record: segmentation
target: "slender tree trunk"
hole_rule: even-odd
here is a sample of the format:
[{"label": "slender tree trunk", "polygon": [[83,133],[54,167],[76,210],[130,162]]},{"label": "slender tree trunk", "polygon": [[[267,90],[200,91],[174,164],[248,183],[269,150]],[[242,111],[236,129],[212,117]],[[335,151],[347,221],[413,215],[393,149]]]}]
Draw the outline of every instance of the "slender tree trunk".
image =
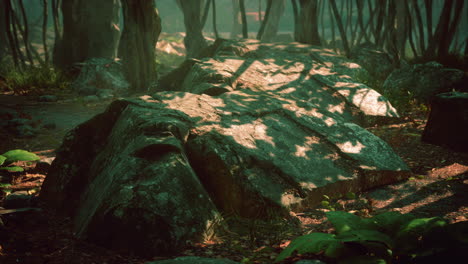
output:
[{"label": "slender tree trunk", "polygon": [[412,6],[414,11],[416,22],[417,22],[415,26],[417,27],[418,37],[418,41],[419,51],[421,55],[425,50],[425,45],[424,40],[425,42],[425,37],[422,19],[420,8],[419,8],[417,0],[412,0]]},{"label": "slender tree trunk", "polygon": [[341,21],[341,18],[337,8],[335,0],[329,0],[330,4],[332,8],[333,13],[339,29],[342,40],[345,53],[346,57],[350,55],[350,50],[349,48],[345,30]]},{"label": "slender tree trunk", "polygon": [[450,24],[449,24],[447,33],[443,36],[441,41],[439,44],[439,56],[444,56],[448,55],[452,43],[455,35],[455,33],[459,25],[461,18],[461,14],[463,10],[464,2],[464,0],[456,0],[453,12],[454,12],[453,19],[452,19]]},{"label": "slender tree trunk", "polygon": [[262,39],[263,33],[264,33],[266,24],[268,23],[271,11],[272,4],[272,0],[267,0],[267,5],[265,15],[265,17],[261,23],[260,29],[259,30],[257,34],[257,39],[260,40]]},{"label": "slender tree trunk", "polygon": [[294,18],[294,36],[298,36],[299,34],[299,23],[300,25],[299,15],[298,6],[296,0],[291,0],[293,12]]},{"label": "slender tree trunk", "polygon": [[5,5],[4,13],[6,34],[8,41],[10,52],[12,56],[14,64],[17,69],[21,70],[21,66],[19,62],[19,56],[17,52],[17,43],[15,42],[11,28],[11,24],[13,23],[11,18],[12,10],[11,4],[10,0],[6,0],[4,1]]},{"label": "slender tree trunk", "polygon": [[198,58],[203,50],[208,46],[204,37],[202,33],[202,22],[200,18],[201,10],[201,4],[200,0],[179,0],[184,16],[184,22],[186,31],[186,35],[184,39],[184,43],[186,48],[187,54],[187,58]]},{"label": "slender tree trunk", "polygon": [[239,0],[232,0],[233,16],[232,26],[230,38],[233,39],[238,38],[239,35],[241,31],[240,13],[239,4]]},{"label": "slender tree trunk", "polygon": [[453,0],[445,0],[443,8],[440,14],[438,23],[436,29],[428,46],[425,56],[428,57],[433,57],[439,55],[438,48],[440,49],[442,45],[438,45],[443,41],[442,48],[445,52],[445,47],[443,46],[446,41],[444,38],[446,38],[449,29]]},{"label": "slender tree trunk", "polygon": [[331,22],[331,29],[332,35],[331,40],[332,46],[335,52],[337,51],[336,41],[335,28],[335,19],[334,19],[331,5],[329,3],[329,15]]},{"label": "slender tree trunk", "polygon": [[[20,48],[21,45],[18,36],[18,32],[23,35],[25,35],[24,31],[21,28],[19,20],[13,8],[11,8],[10,11],[11,16],[12,20],[11,19],[12,31],[13,38],[15,45],[16,50],[17,48],[17,52],[19,59],[19,61],[22,67],[22,69],[26,69],[26,64],[25,60],[26,60]],[[9,1],[11,0],[6,0]]]},{"label": "slender tree trunk", "polygon": [[7,56],[9,48],[8,47],[8,41],[7,34],[6,36],[7,31],[6,26],[7,28],[6,19],[6,15],[5,11],[7,11],[6,6],[6,1],[2,1],[0,0],[0,62]]},{"label": "slender tree trunk", "polygon": [[47,32],[48,14],[48,2],[47,0],[43,0],[44,7],[43,12],[43,21],[42,34],[44,53],[45,63],[48,64],[49,64],[49,55],[47,41]]},{"label": "slender tree trunk", "polygon": [[25,10],[24,5],[22,0],[19,0],[18,2],[21,13],[21,15],[23,22],[23,30],[20,30],[22,34],[23,42],[26,55],[31,66],[35,65],[34,64],[30,48],[29,35],[29,27],[27,17]]},{"label": "slender tree trunk", "polygon": [[241,14],[242,28],[242,34],[244,39],[248,38],[248,31],[247,20],[246,15],[245,4],[244,0],[239,0],[239,5]]},{"label": "slender tree trunk", "polygon": [[[158,13],[152,0],[122,0],[124,19],[124,29],[122,33],[119,49],[119,56],[123,61],[124,68],[126,77],[134,91],[146,91],[157,78],[155,58],[155,46],[161,31],[161,22]],[[199,15],[196,20],[200,23]]]},{"label": "slender tree trunk", "polygon": [[[210,7],[212,1],[211,0],[207,0],[204,7],[203,12],[203,16],[201,18],[201,28],[203,29],[205,25],[207,20]],[[204,5],[203,4],[203,1],[200,1],[200,6]],[[182,6],[182,1],[180,1],[181,5],[179,6]]]},{"label": "slender tree trunk", "polygon": [[213,25],[213,29],[216,39],[220,38],[219,37],[218,31],[217,30],[216,13],[216,7],[215,0],[211,0],[212,2],[212,15]]},{"label": "slender tree trunk", "polygon": [[426,23],[427,27],[428,41],[427,39],[428,47],[433,40],[433,38],[432,13],[432,7],[433,5],[432,0],[424,0],[425,5],[426,9]]},{"label": "slender tree trunk", "polygon": [[52,54],[53,54],[52,58],[54,66],[55,65],[57,65],[56,61],[56,57],[58,57],[57,53],[59,52],[59,48],[61,44],[62,38],[59,22],[59,11],[60,1],[58,0],[52,0],[52,4],[51,2],[52,8],[53,23],[54,29],[54,43],[53,50]]}]

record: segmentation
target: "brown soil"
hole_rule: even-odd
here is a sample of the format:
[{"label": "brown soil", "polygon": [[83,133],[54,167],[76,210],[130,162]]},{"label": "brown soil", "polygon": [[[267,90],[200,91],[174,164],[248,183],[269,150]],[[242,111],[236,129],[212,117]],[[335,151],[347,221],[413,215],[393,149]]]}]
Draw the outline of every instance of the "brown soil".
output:
[{"label": "brown soil", "polygon": [[[388,142],[407,163],[414,174],[409,180],[357,194],[355,199],[332,199],[332,204],[336,209],[354,212],[359,215],[366,216],[388,211],[398,211],[404,213],[411,213],[421,217],[438,216],[445,218],[451,223],[468,220],[468,153],[456,153],[450,150],[421,142],[420,137],[426,122],[425,113],[409,113],[410,118],[402,118],[398,124],[372,127],[368,129]],[[143,263],[148,260],[132,256],[124,255],[75,239],[72,233],[70,220],[45,209],[32,210],[17,212],[0,209],[0,263]],[[296,214],[292,218],[269,222],[251,221],[236,219],[235,232],[227,231],[216,240],[194,245],[180,254],[213,257],[222,257],[245,263],[270,263],[289,242],[294,237],[312,231],[329,231],[330,227],[325,218],[325,210],[319,206]],[[2,96],[0,100],[1,105],[17,109],[27,117],[55,122],[58,128],[54,130],[41,130],[39,136],[32,138],[20,138],[1,132],[0,153],[13,149],[24,149],[32,151],[44,158],[52,158],[66,131],[103,110],[108,102],[91,105],[86,105],[80,102],[34,103],[33,98]],[[45,177],[44,172],[31,166],[26,172],[10,176],[9,181],[13,184],[0,193],[23,190],[38,195],[42,181]],[[41,208],[39,203],[36,207]]]}]

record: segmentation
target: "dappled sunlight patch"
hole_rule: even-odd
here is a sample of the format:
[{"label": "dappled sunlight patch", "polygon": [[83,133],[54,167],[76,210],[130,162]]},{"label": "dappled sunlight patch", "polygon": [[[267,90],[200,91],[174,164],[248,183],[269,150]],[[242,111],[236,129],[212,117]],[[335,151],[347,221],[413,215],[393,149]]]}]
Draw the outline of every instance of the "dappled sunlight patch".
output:
[{"label": "dappled sunlight patch", "polygon": [[358,154],[362,152],[362,151],[366,146],[359,142],[356,142],[355,144],[349,141],[348,141],[344,143],[338,143],[336,144],[341,151],[345,153]]},{"label": "dappled sunlight patch", "polygon": [[355,88],[360,86],[361,85],[357,83],[341,82],[336,82],[334,86],[337,87],[342,87]]},{"label": "dappled sunlight patch", "polygon": [[219,131],[224,135],[231,136],[237,143],[247,148],[252,149],[257,148],[256,141],[263,141],[275,146],[272,136],[267,135],[267,126],[261,123],[261,119],[258,119],[253,122],[239,125],[232,125],[228,128],[225,128]]},{"label": "dappled sunlight patch", "polygon": [[346,106],[346,102],[341,102],[340,104],[336,105],[329,104],[327,107],[327,111],[331,113],[336,113],[343,114]]},{"label": "dappled sunlight patch", "polygon": [[308,151],[313,150],[310,147],[295,145],[296,150],[294,154],[297,157],[303,157],[301,158],[309,159],[309,158],[306,153]]},{"label": "dappled sunlight patch", "polygon": [[287,208],[288,208],[299,203],[302,199],[301,198],[289,193],[286,193],[282,194],[280,199],[281,204]]},{"label": "dappled sunlight patch", "polygon": [[337,123],[333,118],[329,117],[325,119],[324,122],[328,127],[330,127],[336,125]]},{"label": "dappled sunlight patch", "polygon": [[314,68],[310,70],[310,75],[319,75],[326,76],[334,75],[338,74],[331,69],[327,67],[321,66]]}]

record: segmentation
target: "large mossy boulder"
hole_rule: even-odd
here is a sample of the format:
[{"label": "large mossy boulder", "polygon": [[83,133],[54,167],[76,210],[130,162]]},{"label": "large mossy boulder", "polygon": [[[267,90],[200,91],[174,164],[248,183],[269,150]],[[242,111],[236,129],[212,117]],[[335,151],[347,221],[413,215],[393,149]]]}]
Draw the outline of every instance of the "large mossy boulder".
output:
[{"label": "large mossy boulder", "polygon": [[[265,45],[249,55],[250,44],[241,43],[246,49],[238,49],[232,46],[218,49],[215,54],[247,51],[243,56],[217,57],[196,62],[183,78],[182,87],[188,92],[162,92],[133,99],[123,99],[113,102],[106,111],[72,130],[65,139],[44,183],[40,198],[48,205],[72,216],[76,236],[116,249],[144,254],[170,254],[179,250],[188,243],[202,240],[211,236],[222,214],[235,215],[250,218],[264,218],[289,215],[290,211],[300,211],[321,201],[323,194],[336,196],[350,192],[355,192],[401,180],[408,176],[408,168],[387,144],[360,126],[366,116],[379,115],[390,118],[397,115],[389,103],[370,88],[358,83],[353,83],[351,76],[335,72],[341,68],[351,74],[360,68],[327,51],[304,45],[290,48]],[[278,50],[285,57],[274,57],[271,48]],[[304,56],[302,61],[295,60],[295,55]],[[201,86],[211,86],[213,93]],[[372,96],[366,98],[364,91]]]},{"label": "large mossy boulder", "polygon": [[436,62],[429,62],[424,64],[416,64],[407,66],[393,71],[385,81],[383,87],[385,94],[391,97],[397,97],[405,94],[409,92],[412,97],[422,102],[430,102],[433,96],[440,93],[448,92],[454,89],[457,89],[463,81],[464,76],[464,72],[458,69],[447,68]]}]

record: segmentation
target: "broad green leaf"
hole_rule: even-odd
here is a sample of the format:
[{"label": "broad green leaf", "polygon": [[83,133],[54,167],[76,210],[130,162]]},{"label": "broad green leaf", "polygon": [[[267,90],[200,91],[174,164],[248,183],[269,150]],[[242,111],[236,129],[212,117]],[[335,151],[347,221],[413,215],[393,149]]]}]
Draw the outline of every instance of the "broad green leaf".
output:
[{"label": "broad green leaf", "polygon": [[389,248],[391,248],[393,243],[392,239],[390,237],[383,233],[375,230],[364,229],[361,229],[357,230],[351,230],[344,232],[339,235],[336,236],[336,240],[337,239],[344,242],[363,241],[370,241],[379,242],[385,245]]},{"label": "broad green leaf", "polygon": [[12,166],[10,167],[1,167],[0,170],[5,170],[9,172],[21,172],[25,170],[21,167],[17,166]]},{"label": "broad green leaf", "polygon": [[411,221],[401,228],[398,232],[395,237],[395,251],[399,254],[408,254],[412,252],[422,245],[426,240],[428,238],[430,238],[430,233],[441,229],[448,224],[447,222],[439,217],[435,217],[431,218],[421,218],[415,219]]},{"label": "broad green leaf", "polygon": [[1,165],[5,162],[7,158],[5,156],[1,155],[0,156],[0,165]]},{"label": "broad green leaf", "polygon": [[409,222],[415,219],[415,216],[410,214],[402,214],[398,212],[392,212],[386,212],[375,216],[367,220],[367,221],[371,222],[376,225],[378,230],[387,234],[387,235],[394,236],[402,226],[406,226]]},{"label": "broad green leaf", "polygon": [[41,159],[35,154],[24,150],[18,149],[16,150],[12,150],[5,152],[5,153],[1,155],[4,156],[7,158],[5,162],[10,163],[18,161],[33,161]]},{"label": "broad green leaf", "polygon": [[[330,247],[334,248],[338,248],[336,243],[341,243],[336,240],[334,235],[325,233],[312,233],[307,235],[301,236],[293,240],[278,256],[274,262],[279,262],[291,256],[295,251],[299,254],[309,253],[316,254],[322,251],[326,251]],[[332,249],[330,249],[330,255],[336,252]]]},{"label": "broad green leaf", "polygon": [[341,211],[335,211],[333,212],[327,212],[326,214],[328,219],[332,224],[338,234],[351,230],[370,229],[376,229],[374,224],[359,217],[353,214]]}]

